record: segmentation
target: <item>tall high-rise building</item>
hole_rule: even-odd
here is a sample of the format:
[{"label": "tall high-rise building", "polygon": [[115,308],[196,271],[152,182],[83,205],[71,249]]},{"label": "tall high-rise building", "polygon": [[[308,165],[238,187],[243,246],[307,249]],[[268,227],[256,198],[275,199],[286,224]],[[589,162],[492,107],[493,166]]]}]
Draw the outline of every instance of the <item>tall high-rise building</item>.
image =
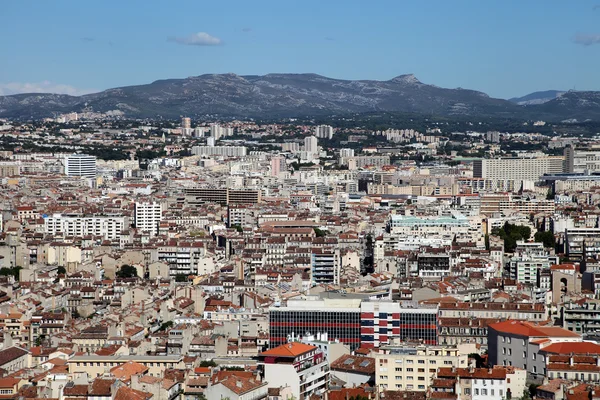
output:
[{"label": "tall high-rise building", "polygon": [[182,128],[185,129],[191,129],[191,119],[189,117],[185,117],[183,118],[182,119]]},{"label": "tall high-rise building", "polygon": [[348,148],[344,148],[340,149],[340,158],[354,157],[354,149]]},{"label": "tall high-rise building", "polygon": [[314,136],[309,136],[304,139],[304,150],[311,153],[316,154],[318,151],[318,139]]},{"label": "tall high-rise building", "polygon": [[321,138],[330,139],[333,137],[334,132],[333,127],[332,127],[328,125],[318,125],[320,126],[316,126],[314,131],[317,138]]},{"label": "tall high-rise building", "polygon": [[159,225],[162,218],[162,205],[157,202],[135,202],[135,222],[136,228],[140,231],[149,233],[153,236],[158,233]]},{"label": "tall high-rise building", "polygon": [[280,173],[286,169],[286,164],[285,159],[284,157],[276,156],[278,157],[273,157],[270,162],[271,166],[271,176],[279,176]]},{"label": "tall high-rise building", "polygon": [[96,157],[94,156],[82,154],[73,154],[65,157],[64,161],[65,165],[65,174],[68,176],[77,176],[89,178],[95,178],[97,173],[96,161]]}]

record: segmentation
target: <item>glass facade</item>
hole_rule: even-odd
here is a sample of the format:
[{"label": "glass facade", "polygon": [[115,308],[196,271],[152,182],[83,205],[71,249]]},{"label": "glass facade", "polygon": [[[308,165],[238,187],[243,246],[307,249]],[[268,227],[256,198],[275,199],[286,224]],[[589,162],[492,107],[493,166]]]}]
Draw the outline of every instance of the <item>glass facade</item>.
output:
[{"label": "glass facade", "polygon": [[352,311],[306,310],[273,309],[269,311],[270,347],[272,348],[288,342],[288,337],[295,336],[299,336],[314,335],[326,333],[328,340],[332,340],[339,339],[339,341],[349,346],[353,350],[360,347],[360,313],[358,309],[354,312]]}]

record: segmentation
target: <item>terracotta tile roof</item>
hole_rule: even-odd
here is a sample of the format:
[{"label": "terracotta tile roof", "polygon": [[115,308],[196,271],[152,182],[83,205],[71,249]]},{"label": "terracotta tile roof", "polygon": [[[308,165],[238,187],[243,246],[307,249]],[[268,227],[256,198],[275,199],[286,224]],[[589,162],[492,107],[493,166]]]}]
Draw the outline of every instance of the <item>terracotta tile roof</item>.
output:
[{"label": "terracotta tile roof", "polygon": [[554,343],[544,347],[540,350],[548,353],[565,354],[596,354],[600,355],[600,345],[595,343],[589,342],[560,342],[558,343]]},{"label": "terracotta tile roof", "polygon": [[268,384],[266,382],[262,382],[258,380],[253,377],[249,378],[232,375],[225,380],[218,383],[226,387],[230,390],[238,395],[242,395],[252,391]]},{"label": "terracotta tile roof", "polygon": [[290,343],[284,344],[272,349],[270,349],[260,354],[262,356],[290,357],[296,357],[317,349],[317,347],[298,342],[292,342]]},{"label": "terracotta tile roof", "polygon": [[153,394],[141,391],[135,390],[125,386],[121,386],[118,390],[113,400],[148,400],[152,398]]},{"label": "terracotta tile roof", "polygon": [[559,327],[548,327],[536,325],[525,321],[508,320],[498,323],[489,325],[489,327],[499,332],[507,333],[527,337],[579,337],[579,335],[575,333]]},{"label": "terracotta tile roof", "polygon": [[141,364],[133,361],[129,361],[129,362],[113,367],[110,371],[115,378],[126,381],[129,381],[132,375],[141,374],[148,372],[149,368]]}]

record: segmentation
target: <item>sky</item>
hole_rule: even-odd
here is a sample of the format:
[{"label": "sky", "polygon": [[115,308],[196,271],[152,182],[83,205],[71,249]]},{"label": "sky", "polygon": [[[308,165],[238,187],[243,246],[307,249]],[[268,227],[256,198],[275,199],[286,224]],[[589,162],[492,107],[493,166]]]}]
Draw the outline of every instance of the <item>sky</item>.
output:
[{"label": "sky", "polygon": [[314,73],[341,79],[387,80],[399,75],[413,73],[422,82],[450,88],[459,87],[483,91],[493,97],[508,98],[542,90],[600,90],[600,0],[390,0],[302,0],[252,1],[118,0],[87,1],[55,0],[0,0],[0,94],[31,92],[51,92],[73,94],[89,93],[114,87],[149,83],[159,79],[182,78],[210,73],[235,73],[241,75],[276,73]]}]

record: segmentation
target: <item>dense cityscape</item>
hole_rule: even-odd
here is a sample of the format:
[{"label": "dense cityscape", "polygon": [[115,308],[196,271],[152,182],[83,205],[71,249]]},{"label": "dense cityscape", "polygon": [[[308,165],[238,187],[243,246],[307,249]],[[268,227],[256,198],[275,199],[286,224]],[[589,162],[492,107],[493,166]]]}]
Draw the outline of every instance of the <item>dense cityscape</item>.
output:
[{"label": "dense cityscape", "polygon": [[383,126],[376,130],[332,120],[331,125],[287,120],[265,123],[249,120],[134,120],[88,111],[34,121],[0,120],[1,161],[0,316],[3,338],[0,354],[1,398],[116,399],[491,399],[593,399],[600,381],[600,224],[600,137],[556,132],[554,125],[540,120],[522,123],[523,131],[478,131],[479,121],[473,120],[469,131],[432,121],[420,131],[411,127]]}]

